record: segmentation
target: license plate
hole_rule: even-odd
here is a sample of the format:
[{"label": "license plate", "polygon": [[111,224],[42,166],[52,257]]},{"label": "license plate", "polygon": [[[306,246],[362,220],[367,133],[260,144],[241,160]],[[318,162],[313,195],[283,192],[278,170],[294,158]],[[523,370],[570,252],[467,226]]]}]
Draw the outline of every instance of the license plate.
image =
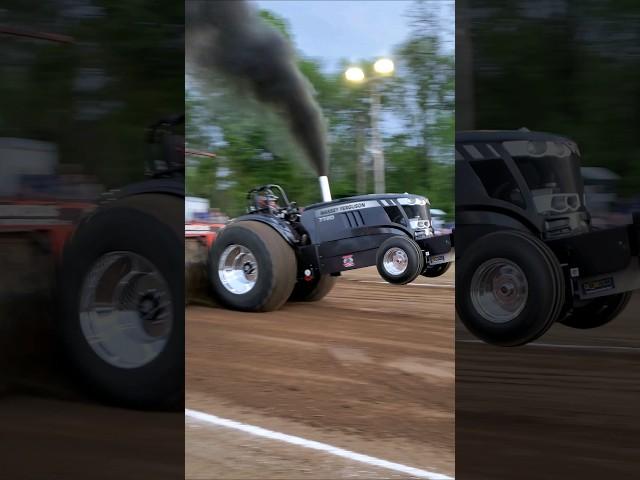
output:
[{"label": "license plate", "polygon": [[607,278],[584,282],[582,285],[583,290],[585,294],[588,294],[607,290],[611,290],[615,288],[613,277],[607,277]]},{"label": "license plate", "polygon": [[429,256],[428,261],[429,265],[435,265],[439,264],[446,263],[453,261],[453,256],[454,256],[452,252],[447,252],[449,253],[443,254],[433,255]]}]

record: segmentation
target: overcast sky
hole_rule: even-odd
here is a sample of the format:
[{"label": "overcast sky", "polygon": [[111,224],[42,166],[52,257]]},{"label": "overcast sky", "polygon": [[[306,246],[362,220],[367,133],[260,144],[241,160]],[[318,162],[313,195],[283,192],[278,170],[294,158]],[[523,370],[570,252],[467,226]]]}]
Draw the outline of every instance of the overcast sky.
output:
[{"label": "overcast sky", "polygon": [[[409,0],[376,0],[372,1],[360,0],[253,0],[258,7],[270,10],[286,19],[289,23],[296,45],[305,55],[322,59],[328,69],[338,68],[338,61],[343,58],[353,61],[391,54],[394,46],[406,39],[409,31],[409,22],[405,15],[408,8],[413,2]],[[452,3],[446,0],[440,0],[439,4]],[[451,27],[455,21],[451,16]]]}]

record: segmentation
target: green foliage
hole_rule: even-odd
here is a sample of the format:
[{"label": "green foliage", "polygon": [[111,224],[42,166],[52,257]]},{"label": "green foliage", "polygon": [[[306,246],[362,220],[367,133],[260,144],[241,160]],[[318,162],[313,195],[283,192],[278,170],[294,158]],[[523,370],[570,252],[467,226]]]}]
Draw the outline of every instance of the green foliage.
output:
[{"label": "green foliage", "polygon": [[140,0],[129,2],[114,0],[95,0],[86,5],[93,10],[91,15],[77,15],[76,9],[55,0],[7,0],[3,5],[3,24],[32,31],[62,34],[74,38],[73,43],[60,43],[2,35],[2,60],[0,64],[0,90],[2,94],[2,108],[0,114],[0,137],[16,137],[51,142],[57,147],[60,163],[81,165],[85,173],[94,174],[108,187],[117,187],[142,178],[148,151],[145,141],[145,128],[155,120],[183,111],[184,31],[184,4],[170,0]]},{"label": "green foliage", "polygon": [[628,19],[638,16],[637,2],[619,1],[569,0],[559,9],[538,9],[538,2],[507,2],[495,0],[483,2],[483,10],[472,14],[472,50],[474,58],[474,76],[476,128],[501,129],[526,128],[557,133],[571,137],[580,145],[584,164],[609,168],[621,176],[621,194],[636,195],[640,192],[640,171],[637,160],[640,149],[638,141],[638,99],[640,95],[640,66],[637,60],[637,23]]},{"label": "green foliage", "polygon": [[[274,112],[235,88],[232,82],[213,71],[206,79],[189,79],[186,102],[188,147],[216,152],[217,158],[191,157],[187,171],[187,190],[189,194],[205,197],[232,216],[243,212],[246,191],[257,185],[271,183],[281,184],[292,199],[303,205],[321,200],[315,174],[282,119]],[[398,66],[397,74],[376,84],[381,92],[383,110],[393,117],[394,123],[403,125],[403,135],[384,132],[387,192],[409,192],[428,196],[434,206],[453,214],[453,103],[454,91],[452,54],[443,53],[433,30],[425,32],[413,25],[406,42],[398,46],[394,59]],[[321,62],[298,53],[298,67],[311,85],[327,123],[330,160],[330,182],[334,198],[373,192],[373,183],[369,147],[371,134],[370,105],[370,84],[354,85],[344,80],[343,71],[326,72]],[[287,21],[271,12],[261,11],[261,17],[283,33],[293,42]],[[370,78],[373,74],[372,59],[360,63]],[[410,23],[427,13],[419,8],[411,11]]]},{"label": "green foliage", "polygon": [[267,10],[262,9],[264,10],[260,10],[259,15],[266,23],[273,27],[286,37],[290,41],[292,40],[292,36],[290,32],[290,28],[288,22],[283,18],[278,16]]}]

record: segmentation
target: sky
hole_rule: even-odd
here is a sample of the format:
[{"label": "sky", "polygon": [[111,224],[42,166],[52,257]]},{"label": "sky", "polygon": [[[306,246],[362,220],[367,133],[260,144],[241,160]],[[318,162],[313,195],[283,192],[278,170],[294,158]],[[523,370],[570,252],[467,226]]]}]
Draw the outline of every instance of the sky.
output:
[{"label": "sky", "polygon": [[[395,47],[406,39],[410,31],[409,19],[405,16],[407,11],[414,2],[410,0],[250,0],[254,5],[261,9],[267,9],[284,18],[288,23],[296,46],[305,56],[320,59],[325,71],[336,71],[341,68],[340,61],[346,59],[351,62],[391,55]],[[450,33],[443,29],[443,39],[453,50],[454,26],[453,8],[445,8],[453,6],[453,0],[436,0],[432,2],[440,7],[440,11],[433,13],[442,15],[444,24],[451,24]],[[403,126],[399,119],[389,112],[383,112],[381,120],[381,129],[388,134],[402,132]]]},{"label": "sky", "polygon": [[[343,58],[353,61],[391,55],[394,46],[406,39],[409,31],[408,19],[404,15],[408,8],[413,2],[409,0],[375,0],[371,1],[359,0],[253,0],[254,4],[261,8],[270,10],[288,20],[296,46],[307,56],[319,58],[325,63],[325,69],[334,70],[339,67],[339,60]],[[453,17],[450,23],[453,27]]]}]

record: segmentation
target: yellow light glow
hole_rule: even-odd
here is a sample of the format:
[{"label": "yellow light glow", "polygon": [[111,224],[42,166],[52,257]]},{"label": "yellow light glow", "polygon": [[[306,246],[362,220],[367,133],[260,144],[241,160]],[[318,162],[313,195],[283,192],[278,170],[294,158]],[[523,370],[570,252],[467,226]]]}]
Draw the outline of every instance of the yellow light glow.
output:
[{"label": "yellow light glow", "polygon": [[365,77],[365,75],[362,69],[358,67],[349,67],[345,72],[345,77],[348,81],[355,82],[360,82],[364,81]]},{"label": "yellow light glow", "polygon": [[374,64],[374,71],[380,74],[387,75],[393,73],[394,69],[394,64],[392,60],[387,58],[382,58],[377,60]]}]

